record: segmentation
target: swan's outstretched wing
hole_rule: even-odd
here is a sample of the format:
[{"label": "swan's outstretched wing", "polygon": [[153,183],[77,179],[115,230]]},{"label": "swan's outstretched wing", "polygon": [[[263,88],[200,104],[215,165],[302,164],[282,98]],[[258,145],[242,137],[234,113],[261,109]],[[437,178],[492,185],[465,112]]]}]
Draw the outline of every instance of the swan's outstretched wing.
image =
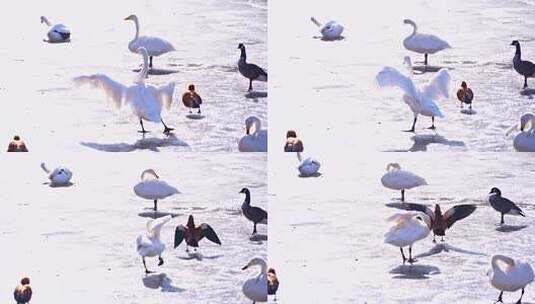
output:
[{"label": "swan's outstretched wing", "polygon": [[104,91],[107,97],[113,101],[114,105],[118,108],[122,105],[126,98],[127,91],[127,87],[120,83],[115,81],[107,76],[103,74],[95,74],[93,75],[85,76],[81,76],[74,78],[74,82],[78,85],[87,84],[94,86],[92,87],[100,88]]},{"label": "swan's outstretched wing", "polygon": [[168,216],[161,217],[147,222],[147,236],[151,237],[155,237],[160,235],[160,232],[164,224],[170,221],[172,217],[171,215],[166,215]]},{"label": "swan's outstretched wing", "polygon": [[422,89],[422,95],[425,97],[435,101],[441,98],[449,98],[449,89],[451,77],[446,69],[441,69],[429,83],[425,85]]},{"label": "swan's outstretched wing", "polygon": [[417,91],[415,86],[411,79],[394,68],[390,67],[385,67],[377,74],[376,79],[377,82],[380,87],[398,87],[406,94],[413,97],[417,96]]},{"label": "swan's outstretched wing", "polygon": [[175,84],[176,83],[172,82],[168,84],[167,85],[158,87],[157,92],[157,98],[160,103],[163,106],[161,107],[165,106],[166,110],[170,110],[173,100],[173,96]]}]

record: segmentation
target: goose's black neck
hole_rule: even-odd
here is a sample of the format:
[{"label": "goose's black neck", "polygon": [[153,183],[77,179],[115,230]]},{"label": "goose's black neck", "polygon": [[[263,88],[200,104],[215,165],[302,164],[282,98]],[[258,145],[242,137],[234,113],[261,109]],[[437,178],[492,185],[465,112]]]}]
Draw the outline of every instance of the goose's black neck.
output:
[{"label": "goose's black neck", "polygon": [[515,47],[516,47],[515,58],[517,55],[520,60],[521,56],[521,48],[519,44],[516,44]]},{"label": "goose's black neck", "polygon": [[250,201],[251,199],[250,194],[249,192],[245,192],[245,198],[243,204],[244,206],[248,206],[250,205]]},{"label": "goose's black neck", "polygon": [[246,59],[246,54],[245,47],[241,48],[241,50],[240,61],[244,61],[245,63]]}]

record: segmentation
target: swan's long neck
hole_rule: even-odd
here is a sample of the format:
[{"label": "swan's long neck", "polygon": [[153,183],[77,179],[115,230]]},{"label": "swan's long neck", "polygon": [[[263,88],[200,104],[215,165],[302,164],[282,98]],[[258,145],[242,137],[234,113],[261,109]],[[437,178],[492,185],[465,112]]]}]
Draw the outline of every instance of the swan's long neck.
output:
[{"label": "swan's long neck", "polygon": [[498,266],[498,261],[501,261],[514,268],[515,264],[514,260],[508,257],[501,255],[496,255],[492,257],[492,259],[491,264],[494,270],[494,271],[498,271],[502,272],[502,271]]},{"label": "swan's long neck", "polygon": [[149,60],[148,55],[146,52],[142,52],[143,61],[143,65],[141,70],[139,74],[140,81],[144,81],[147,76],[149,69]]},{"label": "swan's long neck", "polygon": [[52,25],[48,19],[44,16],[42,16],[41,19],[41,21],[48,25],[49,27],[52,26]]},{"label": "swan's long neck", "polygon": [[413,27],[413,31],[410,36],[414,36],[417,32],[417,26],[413,21],[409,20],[407,23]]},{"label": "swan's long neck", "polygon": [[321,27],[322,25],[316,18],[312,17],[311,16],[311,20],[316,26]]},{"label": "swan's long neck", "polygon": [[261,271],[260,271],[259,275],[266,274],[267,272],[267,265],[265,261],[260,261],[257,265],[261,267]]},{"label": "swan's long neck", "polygon": [[303,161],[302,160],[302,157],[301,152],[296,152],[297,157],[299,162]]},{"label": "swan's long neck", "polygon": [[159,178],[155,173],[153,170],[149,169],[144,171],[143,171],[141,175],[141,180],[144,180],[146,175],[150,175],[157,179]]},{"label": "swan's long neck", "polygon": [[133,20],[135,25],[136,33],[135,31],[135,36],[133,40],[137,40],[139,36],[139,22],[137,18]]}]

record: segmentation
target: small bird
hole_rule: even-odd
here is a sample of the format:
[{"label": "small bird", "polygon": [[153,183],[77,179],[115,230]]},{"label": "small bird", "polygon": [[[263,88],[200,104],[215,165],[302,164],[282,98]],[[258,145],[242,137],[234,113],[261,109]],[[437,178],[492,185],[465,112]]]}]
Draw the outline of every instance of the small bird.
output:
[{"label": "small bird", "polygon": [[252,84],[253,80],[266,82],[268,78],[267,73],[261,68],[255,64],[247,63],[246,58],[246,51],[245,46],[241,43],[239,43],[238,48],[241,52],[240,58],[238,62],[238,69],[241,75],[249,79],[249,92],[253,90]]},{"label": "small bird", "polygon": [[284,147],[284,151],[287,152],[303,152],[304,150],[303,142],[297,136],[296,132],[293,130],[288,130],[286,136],[286,143]]},{"label": "small bird", "polygon": [[[429,228],[431,225],[429,217],[425,213],[415,212],[407,212],[409,213],[395,214],[386,220],[394,223],[385,235],[384,242],[400,248],[400,249],[404,265],[407,260],[411,264],[415,262],[416,260],[412,258],[412,247],[414,243],[427,237],[430,231]],[[402,248],[409,246],[409,258],[407,259]]]},{"label": "small bird", "polygon": [[16,134],[13,138],[13,140],[9,143],[8,147],[7,152],[28,152],[28,150],[26,146],[24,141],[17,135]]},{"label": "small bird", "polygon": [[180,193],[175,187],[171,186],[164,181],[160,180],[158,174],[152,169],[148,169],[143,171],[141,175],[141,182],[135,185],[133,189],[135,194],[140,197],[149,200],[153,200],[154,204],[154,211],[157,211],[157,201],[179,193]]},{"label": "small bird", "polygon": [[136,240],[136,248],[138,253],[142,258],[143,264],[145,269],[145,273],[149,274],[153,272],[147,269],[145,258],[158,256],[159,260],[158,266],[164,265],[164,261],[161,255],[165,249],[165,244],[161,241],[160,236],[161,230],[164,225],[172,219],[171,214],[163,217],[149,220],[146,225],[146,235],[139,235]]},{"label": "small bird", "polygon": [[24,277],[21,281],[19,285],[15,288],[14,293],[14,298],[17,304],[25,304],[30,302],[32,295],[32,289],[30,285],[30,280],[28,277]]},{"label": "small bird", "polygon": [[279,281],[277,276],[276,273],[275,269],[271,268],[269,268],[267,272],[268,288],[268,295],[274,295],[276,301],[276,293],[278,289],[279,285]]},{"label": "small bird", "polygon": [[469,105],[469,108],[471,111],[472,107],[472,101],[474,97],[473,91],[468,87],[466,82],[462,80],[461,87],[457,92],[457,97],[460,102],[460,105],[462,109],[463,107],[464,102],[465,103]]},{"label": "small bird", "polygon": [[513,202],[506,198],[502,197],[501,192],[497,187],[493,187],[489,193],[488,200],[491,206],[497,211],[501,213],[501,220],[500,224],[503,225],[504,223],[504,215],[506,214],[515,215],[519,215],[525,217],[525,213]]},{"label": "small bird", "polygon": [[454,206],[444,213],[442,212],[439,204],[436,204],[434,211],[425,205],[413,203],[390,203],[392,204],[387,204],[387,206],[410,211],[419,211],[425,213],[430,219],[430,224],[429,229],[433,231],[433,242],[436,242],[435,236],[441,236],[443,242],[444,241],[445,231],[453,226],[454,223],[471,215],[476,209],[475,205],[466,204]]},{"label": "small bird", "polygon": [[203,223],[199,226],[195,226],[194,219],[192,215],[190,215],[186,226],[182,225],[177,226],[175,230],[174,246],[175,250],[182,242],[185,238],[186,244],[186,252],[190,252],[188,246],[194,247],[195,252],[199,246],[199,242],[205,237],[214,243],[221,245],[221,241],[212,227],[205,223]]},{"label": "small bird", "polygon": [[515,304],[520,304],[523,296],[525,287],[533,281],[535,277],[532,267],[526,262],[520,261],[516,261],[509,257],[501,255],[494,255],[491,260],[491,268],[487,274],[489,277],[491,285],[500,291],[499,298],[495,303],[503,303],[502,297],[504,291],[514,292],[520,289],[522,290],[520,299]]},{"label": "small bird", "polygon": [[245,194],[245,198],[243,203],[241,207],[243,215],[249,220],[254,223],[254,227],[252,235],[255,235],[257,232],[257,224],[267,224],[268,215],[266,211],[258,207],[250,206],[251,196],[250,192],[248,188],[243,188],[239,193]]},{"label": "small bird", "polygon": [[45,23],[50,29],[47,34],[48,38],[48,40],[44,40],[45,42],[54,43],[65,42],[69,42],[70,40],[70,31],[65,25],[61,24],[57,24],[53,25],[45,16],[41,16],[40,21],[41,19],[41,23]]},{"label": "small bird", "polygon": [[195,90],[195,86],[191,83],[188,87],[188,91],[183,94],[182,97],[182,101],[184,105],[188,108],[190,113],[192,113],[191,109],[198,109],[198,114],[201,114],[201,110],[200,105],[202,104],[202,100]]},{"label": "small bird", "polygon": [[64,186],[69,185],[71,179],[73,175],[71,171],[68,168],[64,167],[58,167],[56,168],[52,171],[47,168],[44,162],[42,163],[41,164],[41,168],[49,175],[48,177],[50,181],[50,186],[55,187],[60,186]]},{"label": "small bird", "polygon": [[401,190],[401,201],[404,202],[405,198],[405,190],[410,189],[424,185],[428,185],[425,179],[411,172],[401,169],[401,166],[397,163],[389,163],[386,168],[387,173],[382,176],[381,181],[384,187],[394,190]]},{"label": "small bird", "polygon": [[523,76],[524,76],[524,87],[522,88],[526,89],[528,86],[527,82],[527,78],[531,77],[535,77],[535,64],[529,61],[525,61],[521,59],[521,49],[519,41],[516,40],[512,41],[511,46],[515,46],[516,50],[515,55],[513,59],[513,66],[516,72]]}]

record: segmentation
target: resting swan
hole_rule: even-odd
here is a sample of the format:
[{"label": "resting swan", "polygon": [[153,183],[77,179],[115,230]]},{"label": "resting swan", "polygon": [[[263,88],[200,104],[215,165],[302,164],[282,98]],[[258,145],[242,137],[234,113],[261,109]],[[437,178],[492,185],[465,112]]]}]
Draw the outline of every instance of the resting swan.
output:
[{"label": "resting swan", "polygon": [[141,48],[137,51],[143,56],[143,66],[138,78],[134,85],[127,86],[117,82],[103,74],[97,74],[86,76],[79,76],[74,79],[75,83],[80,84],[89,84],[95,87],[100,88],[104,91],[108,98],[112,100],[116,107],[119,108],[123,105],[129,105],[134,113],[139,119],[141,127],[140,133],[147,133],[143,125],[143,120],[162,123],[164,127],[164,133],[168,134],[174,129],[167,126],[164,122],[161,116],[162,109],[164,106],[169,110],[172,103],[175,83],[173,82],[163,86],[157,87],[145,84],[145,79],[148,72],[148,54],[146,48]]},{"label": "resting swan", "polygon": [[424,65],[427,66],[428,62],[428,54],[432,54],[436,53],[440,51],[451,47],[447,42],[436,36],[427,34],[417,33],[417,27],[414,21],[405,18],[404,23],[413,26],[413,32],[407,37],[403,40],[403,44],[405,48],[409,50],[417,53],[424,54]]},{"label": "resting swan", "polygon": [[267,274],[267,264],[263,259],[259,258],[254,258],[241,270],[245,270],[253,266],[259,266],[261,269],[259,273],[254,277],[247,279],[244,283],[242,289],[243,294],[249,299],[253,301],[253,304],[257,302],[267,302],[267,291],[268,287]]},{"label": "resting swan", "polygon": [[69,42],[70,40],[70,31],[65,25],[61,24],[52,25],[52,24],[45,16],[41,16],[41,23],[45,23],[46,25],[50,27],[50,29],[47,34],[48,38],[48,40],[49,41],[45,40],[43,41],[53,43],[64,42]]},{"label": "resting swan", "polygon": [[246,134],[239,140],[238,147],[240,152],[267,152],[267,139],[268,137],[267,130],[263,130],[261,127],[261,120],[254,116],[249,116],[245,121],[246,130]]},{"label": "resting swan", "polygon": [[394,190],[401,190],[401,201],[404,201],[405,196],[404,195],[406,189],[410,189],[427,184],[425,179],[411,172],[405,170],[401,170],[400,164],[396,163],[389,163],[386,168],[387,173],[382,176],[381,181],[384,187]]},{"label": "resting swan", "polygon": [[135,15],[130,15],[123,20],[129,20],[134,22],[136,29],[135,38],[129,42],[128,47],[130,51],[134,53],[138,53],[138,49],[142,47],[146,49],[150,60],[149,67],[151,70],[153,66],[152,62],[154,56],[159,56],[166,53],[176,50],[173,45],[169,42],[163,39],[158,37],[148,36],[139,36],[140,28],[138,17]]},{"label": "resting swan", "polygon": [[50,181],[50,186],[55,187],[60,186],[64,186],[69,185],[73,174],[72,173],[68,168],[62,167],[58,167],[56,168],[52,171],[47,168],[45,164],[46,163],[41,163],[41,168],[49,175],[48,177]]},{"label": "resting swan", "polygon": [[[421,88],[417,88],[410,76],[404,75],[396,69],[391,67],[385,67],[377,74],[376,79],[380,87],[397,87],[403,91],[403,100],[410,108],[414,114],[414,118],[412,126],[408,132],[414,132],[418,114],[432,118],[432,125],[428,128],[435,130],[434,119],[436,117],[444,118],[444,116],[435,102],[441,98],[449,98],[450,75],[446,69],[442,69],[425,85]],[[404,61],[410,65],[410,58],[406,57]]]},{"label": "resting swan", "polygon": [[520,121],[520,125],[515,124],[505,132],[507,137],[516,130],[521,130],[514,138],[513,145],[516,151],[523,152],[535,152],[535,115],[531,113],[527,113],[522,115]]},{"label": "resting swan", "polygon": [[[425,214],[420,212],[407,212],[409,213],[395,214],[386,220],[394,223],[385,235],[384,242],[400,248],[402,258],[404,263],[407,261],[412,264],[416,261],[412,257],[412,245],[419,240],[425,239],[429,234],[431,225],[429,217]],[[407,246],[409,247],[409,258],[407,259],[402,248]]]},{"label": "resting swan", "polygon": [[148,169],[143,171],[141,175],[141,182],[135,185],[133,189],[135,194],[140,197],[149,200],[153,200],[154,204],[154,211],[157,211],[157,201],[168,197],[180,193],[176,188],[171,186],[164,181],[160,180],[159,177],[153,169]]},{"label": "resting swan", "polygon": [[524,288],[534,280],[534,273],[532,267],[528,263],[518,260],[516,261],[509,257],[502,255],[494,255],[491,260],[491,268],[487,274],[489,277],[491,285],[500,291],[499,297],[496,303],[503,303],[502,297],[504,291],[513,292],[522,289],[521,295],[520,299],[515,304],[521,304],[521,301],[524,294]]},{"label": "resting swan", "polygon": [[301,176],[308,177],[306,176],[311,176],[316,175],[321,165],[319,161],[310,157],[308,157],[304,159],[302,157],[301,152],[296,152],[298,160],[300,163],[298,167]]},{"label": "resting swan", "polygon": [[341,35],[344,29],[344,27],[336,22],[337,21],[330,21],[323,25],[313,17],[311,17],[311,21],[320,28],[320,31],[322,35],[322,39],[325,40],[336,40],[341,38]]}]

